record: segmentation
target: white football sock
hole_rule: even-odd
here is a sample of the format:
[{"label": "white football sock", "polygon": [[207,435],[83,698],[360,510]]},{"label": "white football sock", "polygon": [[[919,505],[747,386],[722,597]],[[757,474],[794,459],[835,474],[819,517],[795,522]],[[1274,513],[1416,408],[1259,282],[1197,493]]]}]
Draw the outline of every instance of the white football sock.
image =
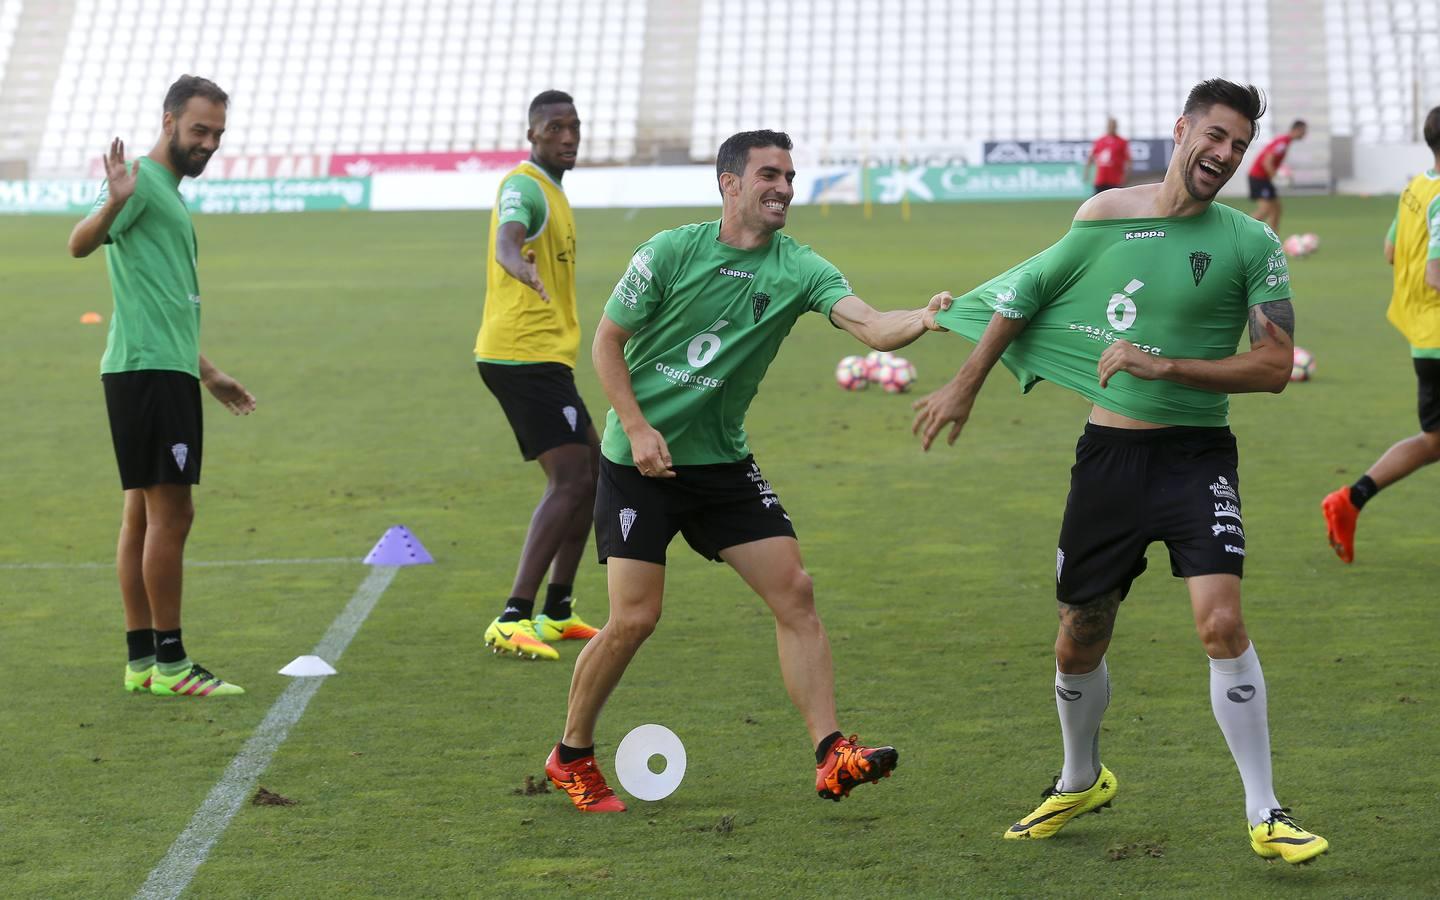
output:
[{"label": "white football sock", "polygon": [[1251,825],[1264,821],[1272,810],[1280,805],[1274,794],[1268,729],[1266,688],[1260,664],[1252,643],[1241,656],[1233,659],[1210,659],[1210,689],[1213,712],[1240,772],[1245,791],[1247,814]]},{"label": "white football sock", "polygon": [[1056,702],[1061,724],[1064,749],[1064,761],[1061,778],[1056,788],[1063,792],[1084,791],[1094,785],[1100,774],[1099,737],[1102,718],[1110,700],[1110,688],[1107,664],[1103,657],[1097,669],[1085,674],[1064,674],[1057,669],[1055,683]]}]

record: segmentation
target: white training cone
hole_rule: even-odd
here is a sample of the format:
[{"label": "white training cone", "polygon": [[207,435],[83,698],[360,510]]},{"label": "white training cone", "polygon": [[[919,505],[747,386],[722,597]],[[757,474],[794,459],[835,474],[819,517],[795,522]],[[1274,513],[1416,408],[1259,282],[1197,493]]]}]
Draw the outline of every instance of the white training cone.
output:
[{"label": "white training cone", "polygon": [[311,655],[301,655],[279,670],[279,674],[295,677],[304,677],[325,676],[337,674],[337,670],[319,656]]},{"label": "white training cone", "polygon": [[[686,767],[686,754],[682,743],[674,732],[659,724],[647,724],[635,728],[624,737],[616,751],[615,769],[622,787],[639,800],[654,801],[662,799],[675,791],[683,778]],[[655,754],[665,759],[665,769],[657,775],[650,770],[649,761]]]}]

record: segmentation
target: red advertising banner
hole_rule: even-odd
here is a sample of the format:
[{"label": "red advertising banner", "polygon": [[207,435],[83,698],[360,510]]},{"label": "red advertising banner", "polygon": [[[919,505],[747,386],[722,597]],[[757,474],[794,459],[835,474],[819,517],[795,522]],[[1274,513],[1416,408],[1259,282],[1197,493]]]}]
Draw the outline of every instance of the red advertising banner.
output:
[{"label": "red advertising banner", "polygon": [[529,151],[480,151],[472,152],[429,153],[336,154],[330,157],[328,174],[332,176],[362,177],[382,172],[477,172],[509,169],[528,158]]}]

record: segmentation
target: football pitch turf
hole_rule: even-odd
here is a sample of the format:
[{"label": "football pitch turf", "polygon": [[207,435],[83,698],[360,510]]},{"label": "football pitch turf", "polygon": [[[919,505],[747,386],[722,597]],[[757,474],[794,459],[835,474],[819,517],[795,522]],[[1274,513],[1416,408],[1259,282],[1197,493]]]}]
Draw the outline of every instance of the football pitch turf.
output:
[{"label": "football pitch turf", "polygon": [[[1414,379],[1404,341],[1384,320],[1390,277],[1379,250],[1395,198],[1287,199],[1282,232],[1318,232],[1321,251],[1293,264],[1299,342],[1317,356],[1315,381],[1233,400],[1248,537],[1245,617],[1266,671],[1278,796],[1333,849],[1305,868],[1261,861],[1247,846],[1240,781],[1209,708],[1207,661],[1161,546],[1122,609],[1109,659],[1114,691],[1101,744],[1121,786],[1112,811],[1078,820],[1049,842],[1002,842],[1001,831],[1034,806],[1061,762],[1052,683],[1054,547],[1085,403],[1048,384],[1022,398],[1009,372],[995,370],[958,445],[922,454],[909,432],[911,400],[948,379],[971,346],[954,335],[928,335],[905,352],[921,374],[912,398],[838,390],[833,363],[859,346],[816,315],[801,319],[772,367],[747,420],[754,453],[794,519],[834,648],[842,726],[901,750],[896,776],[833,805],[814,796],[812,748],[780,682],[771,616],[732,572],[672,544],[664,619],[608,705],[597,735],[604,769],[627,730],[658,721],[684,739],[690,766],[677,793],[618,816],[580,816],[560,793],[526,793],[561,729],[576,643],[562,644],[559,664],[491,656],[480,637],[506,595],[529,514],[542,486],[475,372],[471,348],[480,315],[487,213],[197,217],[206,355],[254,391],[260,410],[239,420],[206,399],[205,471],[187,556],[186,579],[185,633],[192,656],[250,693],[226,700],[184,701],[122,694],[123,624],[111,561],[121,501],[97,372],[105,328],[78,324],[84,311],[111,312],[103,260],[66,257],[69,220],[0,218],[5,326],[0,335],[5,493],[0,509],[0,628],[11,684],[0,716],[0,895],[128,898],[141,887],[290,681],[275,670],[313,648],[368,574],[358,561],[388,526],[405,523],[437,561],[400,571],[258,781],[294,805],[243,805],[189,884],[192,897],[473,896],[526,893],[658,896],[970,895],[1421,896],[1439,894],[1439,623],[1440,471],[1423,471],[1377,498],[1362,518],[1355,565],[1342,566],[1326,544],[1319,500],[1416,427]],[[1059,238],[1073,203],[917,207],[907,223],[896,208],[793,209],[789,232],[837,263],[863,298],[881,309],[917,305],[938,289],[965,290]],[[713,211],[579,211],[580,390],[597,419],[607,408],[588,360],[588,343],[603,302],[639,240]],[[577,579],[578,610],[596,626],[606,618],[604,571],[588,556]]]}]

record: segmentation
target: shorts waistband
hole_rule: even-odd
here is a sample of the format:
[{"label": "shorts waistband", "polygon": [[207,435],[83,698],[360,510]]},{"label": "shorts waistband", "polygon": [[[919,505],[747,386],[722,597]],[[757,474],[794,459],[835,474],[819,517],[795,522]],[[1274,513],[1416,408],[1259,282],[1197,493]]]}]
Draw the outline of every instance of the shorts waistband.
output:
[{"label": "shorts waistband", "polygon": [[1210,438],[1233,437],[1229,426],[1169,426],[1152,429],[1130,429],[1099,425],[1087,422],[1083,433],[1089,437],[1110,442],[1136,444],[1161,443],[1197,438]]}]

